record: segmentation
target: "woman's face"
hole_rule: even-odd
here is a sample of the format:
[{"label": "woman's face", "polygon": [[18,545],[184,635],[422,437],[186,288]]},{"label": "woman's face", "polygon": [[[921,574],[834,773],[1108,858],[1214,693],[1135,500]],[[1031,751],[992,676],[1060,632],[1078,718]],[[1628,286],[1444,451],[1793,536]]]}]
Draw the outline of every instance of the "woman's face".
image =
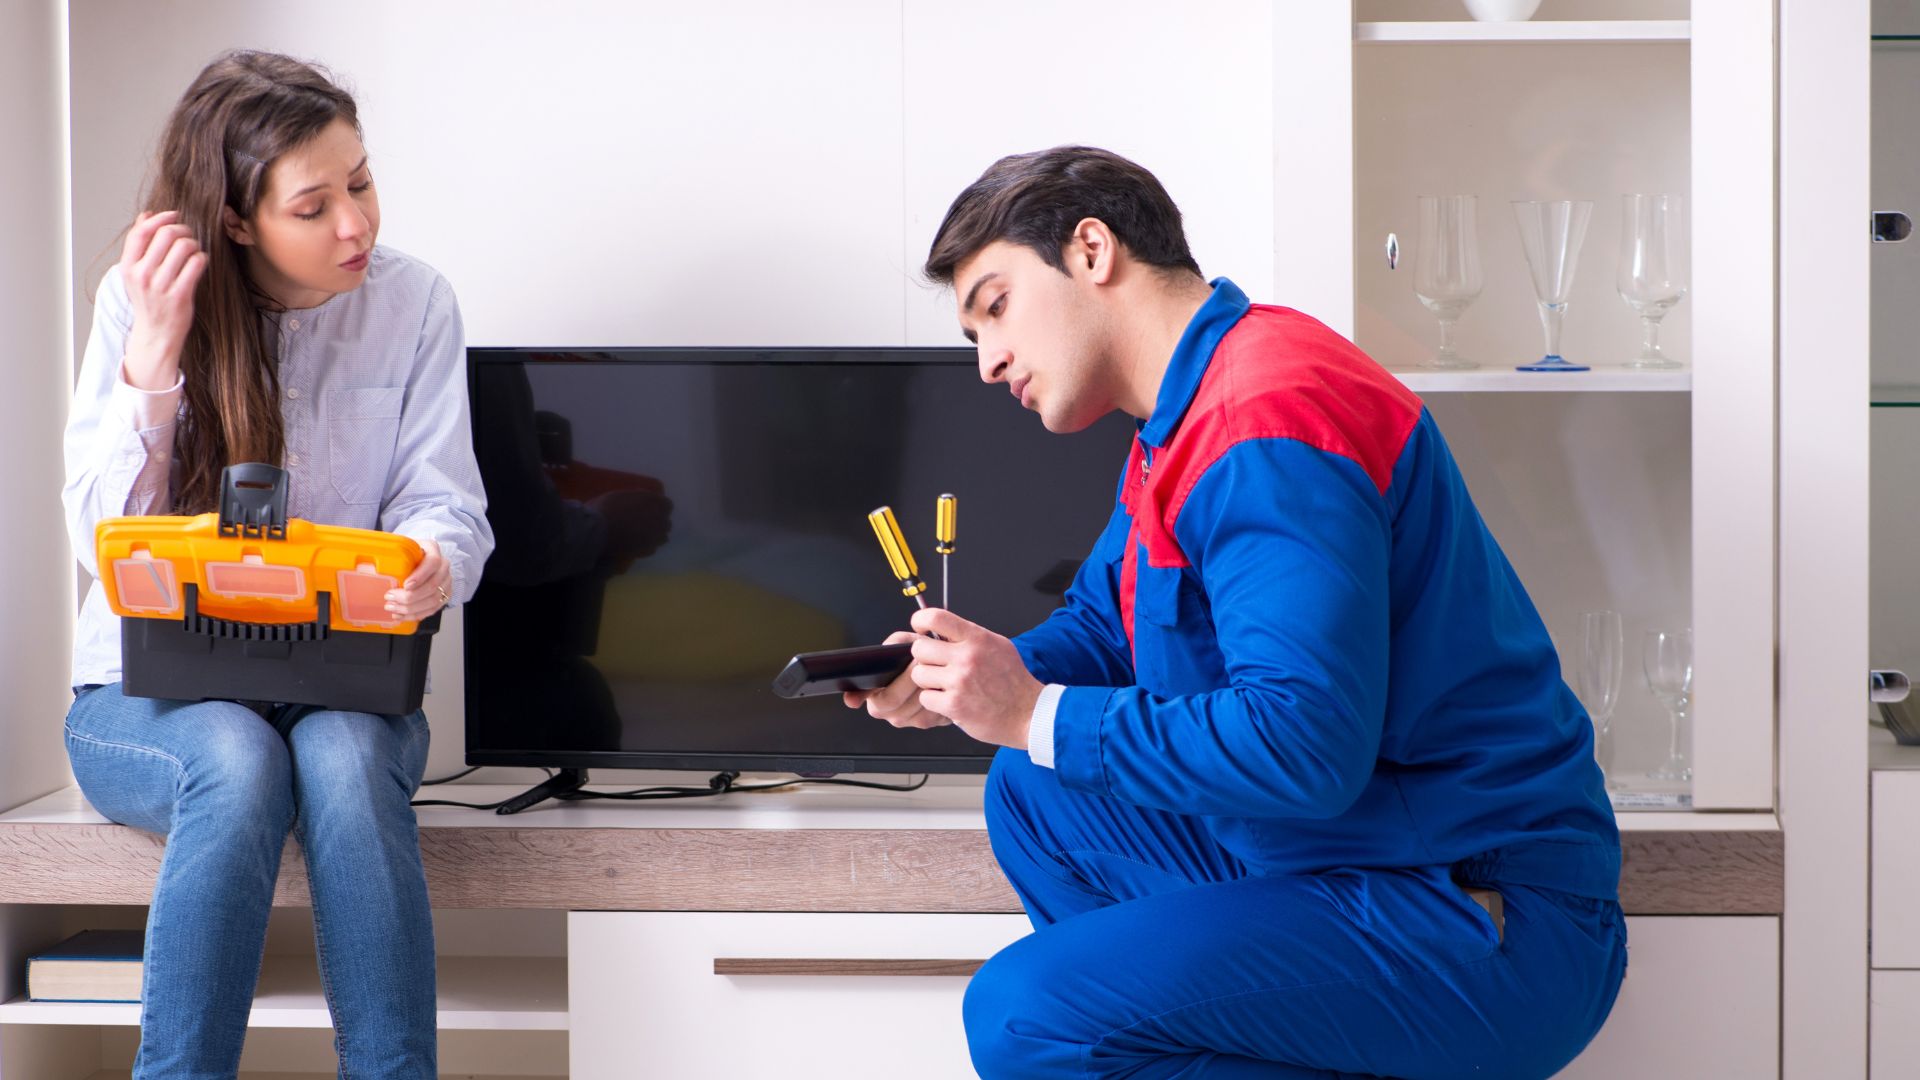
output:
[{"label": "woman's face", "polygon": [[286,309],[316,307],[331,296],[357,288],[364,282],[370,251],[376,240],[380,220],[378,203],[364,147],[352,125],[339,118],[311,140],[270,164],[254,219],[246,222],[228,210],[228,235],[248,249],[248,271],[256,283]]}]

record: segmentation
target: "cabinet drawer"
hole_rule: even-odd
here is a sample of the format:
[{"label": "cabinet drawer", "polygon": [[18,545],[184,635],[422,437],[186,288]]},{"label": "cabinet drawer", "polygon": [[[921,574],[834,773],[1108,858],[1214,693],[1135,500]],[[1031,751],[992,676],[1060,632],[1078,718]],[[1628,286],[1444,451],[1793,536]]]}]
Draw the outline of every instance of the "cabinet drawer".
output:
[{"label": "cabinet drawer", "polygon": [[1873,1080],[1904,1080],[1913,1076],[1920,1059],[1920,1025],[1914,1022],[1920,1015],[1920,971],[1873,971],[1870,976],[1869,1055],[1869,1077]]},{"label": "cabinet drawer", "polygon": [[634,1075],[700,1076],[723,1060],[736,1075],[832,1075],[838,1078],[973,1078],[959,1009],[974,966],[1029,931],[1025,917],[1008,915],[581,912],[568,916],[571,1075],[579,1080],[626,1080]]},{"label": "cabinet drawer", "polygon": [[1920,968],[1920,771],[1879,771],[1871,773],[1871,966],[1875,968]]},{"label": "cabinet drawer", "polygon": [[[723,1054],[737,1062],[765,1062],[768,1070],[827,1068],[835,1078],[972,1077],[960,1014],[968,961],[981,961],[1028,931],[1023,917],[992,915],[653,913],[594,912],[569,916],[569,986],[572,1075],[580,1080],[624,1079],[638,1074],[693,1075]],[[1773,1077],[1778,1075],[1780,920],[1772,917],[1642,917],[1629,919],[1630,974],[1606,1026],[1585,1053],[1561,1074],[1562,1080],[1587,1080],[1628,1075]]]}]

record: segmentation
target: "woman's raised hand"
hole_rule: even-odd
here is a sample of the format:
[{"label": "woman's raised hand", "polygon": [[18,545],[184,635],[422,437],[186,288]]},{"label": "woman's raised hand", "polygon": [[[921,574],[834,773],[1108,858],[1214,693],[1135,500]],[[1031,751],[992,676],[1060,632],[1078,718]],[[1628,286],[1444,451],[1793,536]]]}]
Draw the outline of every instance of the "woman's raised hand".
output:
[{"label": "woman's raised hand", "polygon": [[134,315],[124,358],[125,379],[136,388],[156,391],[170,389],[178,379],[181,351],[192,323],[195,288],[207,265],[207,256],[175,210],[141,214],[126,238],[120,267]]}]

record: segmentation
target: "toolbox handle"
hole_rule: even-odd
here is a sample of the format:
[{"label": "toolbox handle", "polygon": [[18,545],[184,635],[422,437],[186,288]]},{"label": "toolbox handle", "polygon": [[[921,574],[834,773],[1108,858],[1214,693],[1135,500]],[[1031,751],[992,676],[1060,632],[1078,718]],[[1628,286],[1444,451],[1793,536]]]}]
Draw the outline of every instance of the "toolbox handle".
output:
[{"label": "toolbox handle", "polygon": [[218,638],[258,641],[291,642],[324,640],[329,636],[330,594],[324,590],[316,593],[316,617],[312,622],[283,624],[258,623],[232,620],[200,614],[198,606],[198,583],[189,582],[185,586],[185,603],[184,626],[188,632]]},{"label": "toolbox handle", "polygon": [[218,528],[219,535],[282,540],[286,539],[287,513],[287,472],[267,463],[250,462],[227,466],[222,473]]}]

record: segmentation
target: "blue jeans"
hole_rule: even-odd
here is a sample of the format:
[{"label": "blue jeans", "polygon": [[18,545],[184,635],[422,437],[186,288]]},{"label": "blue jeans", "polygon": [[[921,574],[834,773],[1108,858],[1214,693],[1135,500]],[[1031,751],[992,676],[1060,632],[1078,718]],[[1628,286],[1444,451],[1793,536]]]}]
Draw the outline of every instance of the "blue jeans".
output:
[{"label": "blue jeans", "polygon": [[1002,749],[989,774],[986,810],[995,857],[1022,900],[1037,930],[990,959],[968,986],[964,1014],[973,1063],[983,1078],[1203,1078],[1456,1077],[1550,1077],[1581,1050],[1606,1018],[1625,971],[1625,929],[1616,902],[1488,881],[1504,898],[1504,935],[1443,867],[1337,870],[1315,875],[1262,875],[1215,842],[1204,819],[1148,809],[1061,787],[1053,771],[1032,764],[1026,753]]},{"label": "blue jeans", "polygon": [[282,853],[289,829],[295,830],[304,854],[312,897],[319,966],[343,1078],[433,1078],[437,1071],[433,926],[411,800],[425,769],[429,733],[424,715],[388,716],[259,703],[173,701],[128,697],[114,684],[80,690],[66,720],[66,745],[79,786],[95,809],[114,821],[168,837],[147,924],[141,1040],[133,1076],[173,1080],[234,1077],[238,1066]]}]

